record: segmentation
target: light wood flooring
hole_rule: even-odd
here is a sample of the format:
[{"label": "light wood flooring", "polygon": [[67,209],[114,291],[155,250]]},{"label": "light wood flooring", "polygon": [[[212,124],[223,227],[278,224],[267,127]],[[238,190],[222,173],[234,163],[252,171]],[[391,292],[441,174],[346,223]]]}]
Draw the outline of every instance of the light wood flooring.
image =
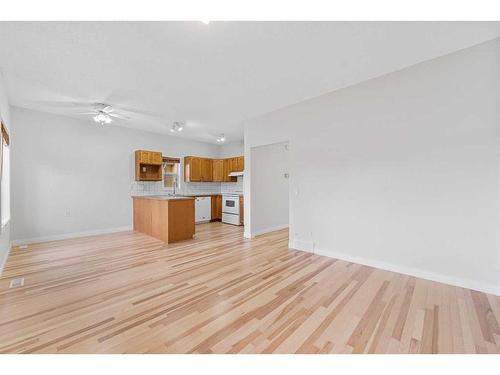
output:
[{"label": "light wood flooring", "polygon": [[[218,223],[197,226],[196,239],[167,245],[143,234],[127,232],[30,245],[28,249],[13,248],[0,281],[0,352],[5,353],[500,353],[500,297],[424,280],[299,251],[288,249],[287,231],[279,231],[249,240],[243,238],[242,228]],[[25,277],[24,287],[9,290],[9,281],[16,277]]]}]

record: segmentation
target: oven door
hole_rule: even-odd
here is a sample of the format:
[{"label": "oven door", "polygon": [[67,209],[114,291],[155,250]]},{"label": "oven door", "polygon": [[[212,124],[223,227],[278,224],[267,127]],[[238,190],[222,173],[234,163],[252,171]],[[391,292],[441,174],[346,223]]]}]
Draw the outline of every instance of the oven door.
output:
[{"label": "oven door", "polygon": [[222,212],[232,214],[239,215],[239,198],[238,196],[234,197],[228,196],[223,196],[223,201]]}]

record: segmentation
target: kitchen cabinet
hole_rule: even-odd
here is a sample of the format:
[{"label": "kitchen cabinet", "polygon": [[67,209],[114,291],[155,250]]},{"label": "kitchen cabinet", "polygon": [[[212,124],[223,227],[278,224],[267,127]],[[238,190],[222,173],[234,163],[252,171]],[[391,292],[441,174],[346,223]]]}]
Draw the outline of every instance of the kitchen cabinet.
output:
[{"label": "kitchen cabinet", "polygon": [[231,172],[235,172],[239,171],[238,166],[238,158],[236,157],[234,157],[230,159],[231,161]]},{"label": "kitchen cabinet", "polygon": [[244,171],[244,156],[240,156],[235,159],[237,159],[236,162],[237,171]]},{"label": "kitchen cabinet", "polygon": [[240,194],[239,201],[240,211],[239,215],[240,221],[240,225],[244,225],[244,197],[241,195]]},{"label": "kitchen cabinet", "polygon": [[214,159],[191,156],[186,156],[184,159],[184,182],[236,182],[238,177],[228,175],[232,172],[244,172],[244,156],[235,157],[223,159]]},{"label": "kitchen cabinet", "polygon": [[221,159],[214,159],[212,165],[212,181],[217,182],[223,182],[224,180],[224,161]]},{"label": "kitchen cabinet", "polygon": [[222,218],[222,195],[213,195],[211,201],[211,212],[212,210],[211,219],[213,221],[220,221]]},{"label": "kitchen cabinet", "polygon": [[162,181],[162,153],[160,152],[141,150],[135,150],[135,181]]},{"label": "kitchen cabinet", "polygon": [[184,158],[184,180],[187,182],[198,182],[202,181],[202,159],[198,157],[192,156],[188,156]]},{"label": "kitchen cabinet", "polygon": [[212,182],[213,180],[213,159],[203,158],[201,160],[201,181],[206,182]]},{"label": "kitchen cabinet", "polygon": [[223,160],[223,168],[224,178],[224,182],[235,182],[237,181],[236,177],[230,177],[229,174],[230,173],[233,171],[233,167],[232,158],[228,158]]},{"label": "kitchen cabinet", "polygon": [[133,197],[133,224],[134,230],[156,238],[167,243],[193,238],[195,231],[195,203],[193,198],[187,197],[180,198],[159,197]]},{"label": "kitchen cabinet", "polygon": [[156,165],[161,165],[162,163],[162,153],[160,152],[148,151],[143,150],[139,150],[137,151],[136,152],[136,159],[138,159],[139,163],[143,164]]}]

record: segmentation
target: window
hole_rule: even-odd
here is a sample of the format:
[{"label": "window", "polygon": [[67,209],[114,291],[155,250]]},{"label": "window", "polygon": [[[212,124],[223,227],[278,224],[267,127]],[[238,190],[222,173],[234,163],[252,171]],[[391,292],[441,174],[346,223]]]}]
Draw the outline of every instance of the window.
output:
[{"label": "window", "polygon": [[164,188],[174,189],[178,188],[180,168],[180,159],[172,158],[163,158],[163,184]]}]

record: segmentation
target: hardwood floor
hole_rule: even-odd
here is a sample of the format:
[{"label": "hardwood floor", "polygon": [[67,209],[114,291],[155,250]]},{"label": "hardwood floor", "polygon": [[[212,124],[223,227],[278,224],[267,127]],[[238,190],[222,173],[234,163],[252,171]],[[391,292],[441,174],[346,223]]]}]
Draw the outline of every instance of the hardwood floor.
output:
[{"label": "hardwood floor", "polygon": [[[289,249],[287,231],[279,231],[250,240],[242,238],[242,228],[218,223],[197,226],[196,239],[167,245],[143,234],[127,232],[32,245],[27,249],[13,248],[0,281],[0,352],[5,353],[473,353],[500,353],[500,297],[464,289]],[[16,277],[25,277],[24,287],[9,290],[9,281]]]}]

